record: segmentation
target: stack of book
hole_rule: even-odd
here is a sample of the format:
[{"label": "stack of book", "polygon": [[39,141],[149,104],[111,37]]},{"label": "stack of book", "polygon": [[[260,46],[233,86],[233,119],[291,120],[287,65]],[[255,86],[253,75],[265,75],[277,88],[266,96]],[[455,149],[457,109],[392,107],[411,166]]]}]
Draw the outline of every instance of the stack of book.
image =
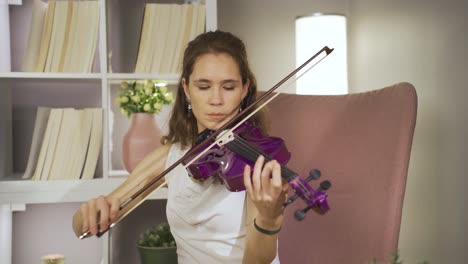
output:
[{"label": "stack of book", "polygon": [[88,108],[84,109],[39,107],[37,111],[32,141],[26,170],[23,179],[42,180],[71,179],[93,179],[102,143],[102,131],[103,113],[101,108]]},{"label": "stack of book", "polygon": [[135,73],[152,73],[171,74],[180,73],[181,69],[183,53],[187,43],[205,30],[205,16],[206,12],[205,5],[199,4],[146,4],[142,26]]},{"label": "stack of book", "polygon": [[47,3],[40,0],[34,0],[31,22],[28,41],[23,63],[23,71],[32,72],[67,72],[84,73],[91,72],[93,64],[98,39],[99,17],[99,1],[59,1],[51,0]]}]

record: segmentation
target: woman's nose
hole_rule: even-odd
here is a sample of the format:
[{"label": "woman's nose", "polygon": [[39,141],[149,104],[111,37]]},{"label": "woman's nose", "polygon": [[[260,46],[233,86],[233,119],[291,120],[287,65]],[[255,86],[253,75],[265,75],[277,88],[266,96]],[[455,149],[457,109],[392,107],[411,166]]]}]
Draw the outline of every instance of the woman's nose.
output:
[{"label": "woman's nose", "polygon": [[219,90],[221,89],[212,89],[212,92],[210,94],[209,103],[213,105],[221,105],[223,104],[223,100],[222,91]]}]

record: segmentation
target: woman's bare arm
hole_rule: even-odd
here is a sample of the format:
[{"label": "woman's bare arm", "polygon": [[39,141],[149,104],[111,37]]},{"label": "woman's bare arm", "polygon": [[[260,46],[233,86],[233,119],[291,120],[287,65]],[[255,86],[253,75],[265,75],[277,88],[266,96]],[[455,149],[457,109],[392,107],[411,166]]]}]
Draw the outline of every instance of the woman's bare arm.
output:
[{"label": "woman's bare arm", "polygon": [[[167,144],[156,149],[145,157],[137,166],[125,181],[107,196],[99,196],[98,198],[92,199],[82,204],[78,210],[74,213],[72,225],[74,232],[78,237],[89,229],[94,236],[98,231],[98,222],[101,230],[107,229],[109,224],[121,219],[125,214],[129,213],[130,209],[143,200],[137,198],[120,211],[119,205],[133,195],[136,191],[140,189],[153,178],[164,171],[168,153],[171,145]],[[165,182],[164,177],[157,182],[155,187],[158,187]],[[151,193],[153,189],[142,194],[144,195]]]},{"label": "woman's bare arm", "polygon": [[282,215],[275,219],[260,219],[258,213],[250,198],[246,197],[247,201],[247,228],[243,261],[246,264],[254,263],[269,264],[273,261],[277,254],[277,246],[278,234],[272,235],[266,235],[255,229],[253,220],[255,219],[258,226],[268,230],[276,230],[282,227],[283,217]]}]

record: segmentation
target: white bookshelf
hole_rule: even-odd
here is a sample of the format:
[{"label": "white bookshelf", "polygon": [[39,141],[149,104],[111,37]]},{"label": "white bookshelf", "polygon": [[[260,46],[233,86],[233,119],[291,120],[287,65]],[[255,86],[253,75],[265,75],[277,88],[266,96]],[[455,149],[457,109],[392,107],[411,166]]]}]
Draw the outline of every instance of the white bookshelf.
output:
[{"label": "white bookshelf", "polygon": [[[22,170],[17,170],[11,175],[4,175],[0,180],[0,206],[11,209],[9,213],[4,210],[0,210],[0,219],[13,218],[12,212],[16,210],[28,210],[28,206],[45,204],[54,205],[83,202],[100,195],[109,193],[125,181],[128,173],[120,168],[114,168],[113,163],[119,163],[111,156],[110,147],[121,142],[112,142],[110,131],[112,128],[110,119],[120,113],[113,113],[112,89],[124,80],[135,79],[158,79],[175,88],[180,76],[175,74],[135,74],[128,72],[115,72],[119,68],[133,68],[128,62],[136,61],[136,57],[128,58],[127,54],[136,54],[134,38],[132,43],[125,43],[125,38],[116,39],[112,37],[128,29],[121,29],[111,20],[111,16],[118,17],[122,10],[134,5],[142,9],[145,3],[159,1],[143,0],[130,1],[122,0],[98,0],[100,8],[99,37],[93,70],[91,73],[44,73],[19,71],[26,45],[29,29],[32,1],[27,0],[10,7],[11,60],[12,72],[0,72],[0,91],[7,88],[12,92],[13,120],[13,127],[18,128],[13,134],[14,162],[16,167],[25,167],[29,150],[26,143],[31,141],[35,117],[31,111],[41,105],[56,107],[102,107],[104,120],[103,127],[103,142],[95,179],[91,180],[65,180],[41,181],[21,180]],[[217,0],[204,0],[206,7],[206,31],[217,29]],[[102,252],[94,252],[99,258],[99,263],[106,264],[110,263],[110,240],[108,235],[102,237]],[[167,199],[167,189],[161,188],[150,195],[149,199]],[[113,67],[108,55],[113,48],[116,44],[123,52],[111,55],[119,67]],[[11,245],[0,248],[0,256],[11,256],[13,252],[4,252],[11,250]],[[0,234],[1,241],[12,240],[13,232]],[[36,221],[42,221],[42,219],[31,219],[31,226]],[[20,117],[16,116],[18,109],[26,109],[19,112]],[[143,17],[134,17],[136,22]],[[175,4],[185,2],[173,0]],[[2,258],[0,262],[10,264]],[[140,24],[134,29],[140,30]],[[171,1],[161,1],[166,3]]]}]

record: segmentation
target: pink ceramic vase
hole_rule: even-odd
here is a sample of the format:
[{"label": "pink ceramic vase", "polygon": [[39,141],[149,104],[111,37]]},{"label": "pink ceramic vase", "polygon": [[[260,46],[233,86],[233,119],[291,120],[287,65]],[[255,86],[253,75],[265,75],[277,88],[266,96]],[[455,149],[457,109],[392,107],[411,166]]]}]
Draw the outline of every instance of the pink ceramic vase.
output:
[{"label": "pink ceramic vase", "polygon": [[131,116],[131,124],[123,139],[122,156],[125,169],[129,172],[132,172],[133,170],[142,159],[156,148],[160,146],[161,131],[156,122],[154,114],[142,113],[133,113]]}]

